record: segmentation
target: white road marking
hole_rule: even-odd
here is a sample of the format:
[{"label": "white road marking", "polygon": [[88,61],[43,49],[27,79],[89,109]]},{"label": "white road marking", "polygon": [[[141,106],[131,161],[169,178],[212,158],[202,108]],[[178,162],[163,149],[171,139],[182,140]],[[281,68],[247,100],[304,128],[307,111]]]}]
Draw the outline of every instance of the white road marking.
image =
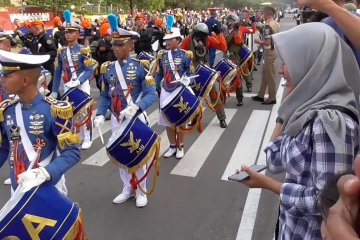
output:
[{"label": "white road marking", "polygon": [[263,135],[270,111],[264,110],[253,110],[253,111],[234,150],[234,151],[221,179],[227,181],[229,176],[235,173],[236,169],[240,168],[242,164],[251,165],[255,163],[256,159]]},{"label": "white road marking", "polygon": [[[251,240],[255,224],[257,212],[259,204],[262,189],[250,189],[248,193],[241,220],[237,234],[236,240],[245,239]],[[269,142],[274,128],[276,124],[275,121],[277,117],[277,112],[280,105],[283,93],[284,88],[280,86],[277,92],[277,104],[274,105],[271,112],[265,134],[264,136],[260,154],[259,155],[257,160],[257,164],[266,164],[266,155],[262,150],[266,147]],[[283,79],[280,80],[283,81]]]},{"label": "white road marking", "polygon": [[[191,177],[196,177],[196,176],[211,152],[213,148],[225,130],[225,129],[219,127],[217,117],[215,116],[210,123],[199,136],[196,141],[192,144],[190,148],[186,153],[184,157],[174,168],[171,172],[171,174],[184,176]],[[237,110],[231,109],[225,109],[228,123],[232,120]]]}]

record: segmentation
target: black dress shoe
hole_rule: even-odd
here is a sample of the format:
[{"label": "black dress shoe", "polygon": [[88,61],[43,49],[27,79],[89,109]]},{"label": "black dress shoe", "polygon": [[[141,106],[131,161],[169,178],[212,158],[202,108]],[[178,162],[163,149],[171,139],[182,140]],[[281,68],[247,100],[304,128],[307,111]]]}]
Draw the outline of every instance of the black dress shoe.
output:
[{"label": "black dress shoe", "polygon": [[227,128],[227,125],[226,120],[220,120],[220,127],[223,128]]},{"label": "black dress shoe", "polygon": [[276,104],[276,100],[271,100],[267,99],[267,100],[261,103],[264,105],[271,105]]},{"label": "black dress shoe", "polygon": [[243,101],[241,99],[239,102],[238,100],[237,106],[240,106],[238,107],[243,106]]},{"label": "black dress shoe", "polygon": [[264,102],[264,98],[262,98],[258,96],[254,96],[251,98],[255,101],[262,102]]}]

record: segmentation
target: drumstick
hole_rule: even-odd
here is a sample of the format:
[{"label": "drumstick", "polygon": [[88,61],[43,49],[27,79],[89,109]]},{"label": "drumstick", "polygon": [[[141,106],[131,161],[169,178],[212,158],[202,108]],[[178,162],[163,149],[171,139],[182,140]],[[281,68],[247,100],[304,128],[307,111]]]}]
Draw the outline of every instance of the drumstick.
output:
[{"label": "drumstick", "polygon": [[[189,79],[195,78],[200,76],[198,75],[195,75],[187,77]],[[181,82],[182,81],[180,78],[179,80],[173,81],[171,83]]]},{"label": "drumstick", "polygon": [[100,127],[98,127],[99,134],[102,144],[104,144],[104,141],[102,133]]}]

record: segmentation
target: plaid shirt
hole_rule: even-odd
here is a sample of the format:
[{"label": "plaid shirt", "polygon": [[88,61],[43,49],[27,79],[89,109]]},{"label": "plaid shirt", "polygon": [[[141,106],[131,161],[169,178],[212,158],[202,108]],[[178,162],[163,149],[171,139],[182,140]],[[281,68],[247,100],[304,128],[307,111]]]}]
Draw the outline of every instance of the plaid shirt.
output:
[{"label": "plaid shirt", "polygon": [[279,219],[280,227],[279,240],[312,239],[322,239],[320,229],[322,220],[321,211],[318,201],[319,194],[327,181],[334,177],[334,175],[353,169],[353,162],[358,149],[358,124],[345,114],[344,114],[346,125],[346,133],[344,145],[342,146],[342,153],[336,153],[334,145],[326,131],[319,117],[315,118],[312,135],[310,125],[304,128],[297,136],[293,137],[282,135],[271,141],[264,151],[266,152],[268,169],[273,172],[278,172],[285,171],[286,173],[284,182],[281,187],[280,196],[280,214]]}]

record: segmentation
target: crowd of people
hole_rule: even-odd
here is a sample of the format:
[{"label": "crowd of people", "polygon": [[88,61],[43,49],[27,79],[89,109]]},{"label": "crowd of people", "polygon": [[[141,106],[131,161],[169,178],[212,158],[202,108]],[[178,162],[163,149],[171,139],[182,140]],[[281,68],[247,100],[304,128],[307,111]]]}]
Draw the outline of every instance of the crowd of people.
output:
[{"label": "crowd of people", "polygon": [[[109,156],[120,163],[119,173],[123,184],[122,191],[112,201],[116,204],[123,203],[135,195],[137,208],[146,207],[148,199],[147,176],[152,166],[157,167],[159,144],[157,134],[151,129],[146,110],[158,100],[160,114],[158,124],[165,127],[170,144],[163,157],[182,159],[185,154],[186,133],[198,129],[201,133],[202,105],[206,104],[217,116],[221,128],[227,128],[225,108],[227,95],[232,92],[236,93],[237,107],[243,106],[243,91],[252,92],[253,71],[262,63],[260,89],[252,99],[265,105],[272,105],[281,101],[274,131],[269,144],[265,150],[268,171],[275,173],[286,173],[282,183],[242,165],[238,172],[245,171],[250,176],[241,182],[249,187],[269,189],[280,196],[280,206],[277,239],[359,239],[358,220],[360,186],[359,159],[355,159],[359,149],[360,35],[358,11],[348,11],[343,0],[297,0],[298,5],[317,10],[316,17],[288,31],[280,32],[279,20],[283,13],[268,5],[256,12],[251,9],[233,10],[214,8],[199,12],[176,9],[167,11],[163,14],[135,12],[124,20],[114,13],[93,22],[80,16],[79,22],[74,21],[72,12],[65,10],[63,16],[53,18],[53,31],[46,31],[43,21],[22,22],[14,21],[15,29],[13,33],[0,32],[0,103],[0,167],[8,160],[10,168],[10,178],[5,181],[11,185],[13,197],[47,183],[54,185],[62,195],[67,196],[64,174],[80,160],[80,148],[84,150],[91,148],[93,127],[100,130],[106,120],[111,120],[112,134],[107,149]],[[278,57],[282,62],[279,72],[282,77],[286,93],[282,101],[276,98],[275,61]],[[90,80],[95,81],[100,93],[100,100],[96,114],[92,117],[93,103],[90,88]],[[83,229],[79,227],[75,232],[85,237]],[[360,9],[358,0],[353,3]],[[298,41],[307,35],[306,41]],[[218,60],[219,52],[224,56]]]}]

